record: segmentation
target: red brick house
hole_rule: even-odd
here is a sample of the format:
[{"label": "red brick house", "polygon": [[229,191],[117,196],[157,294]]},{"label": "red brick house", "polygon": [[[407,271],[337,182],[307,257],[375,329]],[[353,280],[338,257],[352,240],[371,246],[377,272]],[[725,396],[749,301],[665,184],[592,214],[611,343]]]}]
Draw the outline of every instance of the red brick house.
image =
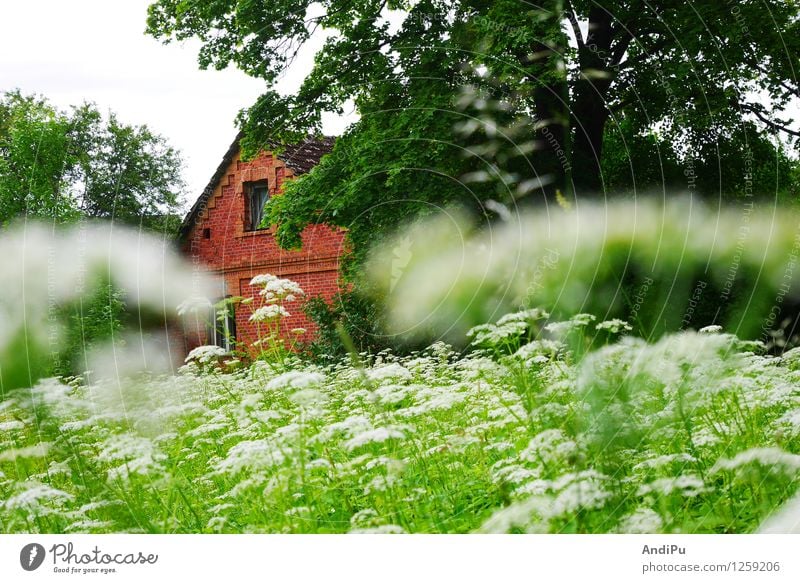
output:
[{"label": "red brick house", "polygon": [[[181,250],[197,265],[220,277],[223,285],[219,298],[234,296],[251,297],[259,291],[250,287],[249,282],[256,274],[269,273],[296,281],[304,290],[308,297],[321,296],[329,300],[338,290],[338,268],[344,242],[343,230],[321,225],[308,226],[302,235],[303,247],[296,251],[287,251],[280,248],[274,238],[274,228],[258,228],[265,208],[271,198],[281,194],[285,181],[310,171],[333,146],[333,138],[310,139],[302,143],[286,147],[277,155],[270,151],[264,151],[251,161],[244,162],[240,157],[239,136],[226,152],[211,180],[185,218],[178,235]],[[249,345],[257,339],[255,324],[249,321],[253,305],[238,305],[229,320],[209,327],[210,318],[198,320],[183,330],[187,350],[202,344],[216,344],[227,347],[225,330],[239,341]],[[307,332],[299,337],[306,341],[313,336],[316,327],[305,317],[300,300],[287,306],[291,314],[282,325],[282,332],[297,328],[305,328]]]}]

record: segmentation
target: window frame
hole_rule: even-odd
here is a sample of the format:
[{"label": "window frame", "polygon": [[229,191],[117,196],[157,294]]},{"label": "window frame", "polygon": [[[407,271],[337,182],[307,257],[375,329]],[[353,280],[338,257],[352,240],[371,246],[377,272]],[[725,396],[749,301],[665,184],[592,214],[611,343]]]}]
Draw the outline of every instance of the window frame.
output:
[{"label": "window frame", "polygon": [[224,300],[233,296],[226,296],[213,303],[210,309],[210,316],[206,331],[206,340],[208,345],[218,346],[229,352],[234,348],[236,340],[236,327],[235,310],[233,304],[229,302],[226,307],[227,311],[226,318],[222,321],[217,320],[218,314],[215,306]]},{"label": "window frame", "polygon": [[[252,232],[263,231],[270,227],[259,227],[258,225],[264,217],[264,210],[270,200],[269,185],[267,180],[261,180],[247,183],[245,189],[245,232]],[[254,197],[256,192],[262,188],[265,196],[258,223],[254,223]]]}]

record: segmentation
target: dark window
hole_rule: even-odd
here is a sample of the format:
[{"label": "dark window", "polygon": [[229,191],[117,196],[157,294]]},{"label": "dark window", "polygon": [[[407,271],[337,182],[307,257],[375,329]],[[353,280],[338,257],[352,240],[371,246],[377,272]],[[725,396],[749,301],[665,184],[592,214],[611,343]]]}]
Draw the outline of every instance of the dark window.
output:
[{"label": "dark window", "polygon": [[210,239],[210,236],[211,232],[210,228],[204,228],[202,232],[203,238],[206,239]]},{"label": "dark window", "polygon": [[251,184],[248,190],[248,230],[259,230],[264,214],[264,210],[269,198],[268,185],[264,182]]},{"label": "dark window", "polygon": [[208,338],[206,344],[219,346],[229,351],[233,349],[236,338],[236,327],[234,310],[233,306],[230,302],[226,302],[223,308],[221,303],[217,303],[211,308],[209,316],[209,323],[207,331]]}]

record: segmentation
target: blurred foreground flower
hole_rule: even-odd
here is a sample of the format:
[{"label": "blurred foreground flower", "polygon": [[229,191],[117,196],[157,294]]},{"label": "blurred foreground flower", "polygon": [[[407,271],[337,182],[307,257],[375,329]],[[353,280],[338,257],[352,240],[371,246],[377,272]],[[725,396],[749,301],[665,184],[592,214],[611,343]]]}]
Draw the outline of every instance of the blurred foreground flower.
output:
[{"label": "blurred foreground flower", "polygon": [[[0,367],[3,392],[31,385],[54,370],[54,360],[61,357],[67,321],[65,308],[83,302],[107,281],[124,296],[126,311],[136,314],[140,329],[135,338],[130,336],[106,350],[102,368],[111,373],[131,369],[125,363],[131,354],[145,364],[156,351],[148,349],[152,342],[158,342],[161,356],[169,354],[167,336],[162,326],[177,314],[177,307],[190,298],[213,296],[213,283],[181,258],[168,241],[151,235],[101,223],[80,223],[72,228],[58,229],[33,222],[14,225],[0,235],[0,271],[3,281],[0,291]],[[161,333],[152,333],[146,328],[158,328],[160,324]],[[105,351],[97,346],[96,355]]]},{"label": "blurred foreground flower", "polygon": [[562,321],[579,312],[587,312],[611,323],[622,317],[643,337],[657,337],[666,332],[721,322],[731,332],[746,337],[778,326],[784,302],[797,296],[799,270],[795,269],[800,249],[800,217],[790,210],[758,209],[751,206],[713,208],[684,197],[662,204],[652,199],[606,203],[582,203],[573,210],[542,208],[513,218],[498,227],[490,225],[479,228],[459,211],[451,211],[403,229],[397,240],[411,241],[409,259],[400,277],[393,268],[393,241],[373,251],[369,266],[369,280],[388,301],[390,333],[420,337],[443,337],[459,343],[468,329],[514,310],[542,307]]}]

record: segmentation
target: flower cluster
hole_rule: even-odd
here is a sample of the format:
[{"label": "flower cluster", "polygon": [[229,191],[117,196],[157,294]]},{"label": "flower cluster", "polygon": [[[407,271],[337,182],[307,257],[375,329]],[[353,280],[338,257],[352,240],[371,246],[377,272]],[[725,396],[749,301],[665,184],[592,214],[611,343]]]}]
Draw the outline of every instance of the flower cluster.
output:
[{"label": "flower cluster", "polygon": [[[0,407],[0,528],[6,532],[383,532],[750,532],[794,495],[800,482],[800,380],[793,353],[781,358],[754,354],[730,334],[682,332],[651,343],[628,336],[575,359],[571,346],[557,339],[527,339],[530,326],[539,327],[539,313],[501,318],[496,327],[526,326],[513,353],[483,350],[458,357],[444,344],[402,358],[383,352],[362,365],[344,361],[322,367],[295,360],[287,368],[260,361],[228,372],[200,366],[187,367],[178,375],[138,380],[129,392],[124,385],[66,385],[52,379],[7,399]],[[220,347],[200,347],[191,354],[191,362],[208,363],[224,355]],[[800,503],[794,503],[779,520],[766,523],[769,531],[797,522]],[[571,334],[583,334],[595,321],[582,315],[568,321]],[[622,323],[612,321],[607,330],[625,331]]]}]

